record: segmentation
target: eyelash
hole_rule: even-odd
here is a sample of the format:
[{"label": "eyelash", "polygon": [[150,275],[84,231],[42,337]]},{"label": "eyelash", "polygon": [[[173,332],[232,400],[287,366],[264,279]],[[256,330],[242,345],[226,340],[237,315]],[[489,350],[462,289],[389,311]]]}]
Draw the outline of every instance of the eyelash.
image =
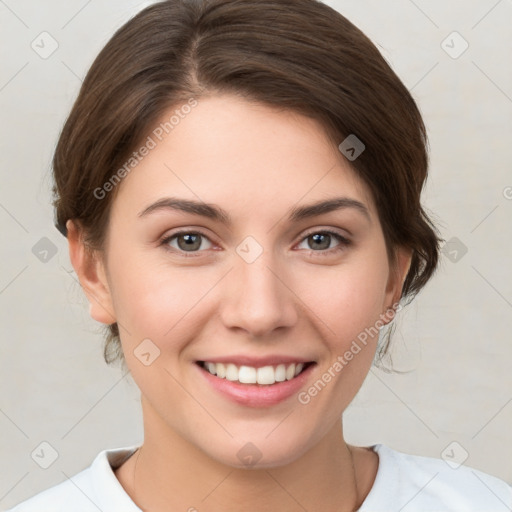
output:
[{"label": "eyelash", "polygon": [[[333,236],[337,239],[339,243],[336,247],[330,249],[317,251],[309,249],[309,253],[315,253],[322,257],[325,256],[330,256],[343,250],[353,242],[338,233],[330,230],[319,230],[307,233],[300,241],[299,243],[301,243],[308,238],[316,234],[325,234]],[[177,252],[184,257],[198,257],[202,251],[193,251],[188,253],[179,249],[171,248],[168,245],[170,241],[179,236],[184,234],[199,235],[205,238],[211,242],[207,235],[200,231],[186,230],[182,230],[164,238],[161,240],[160,244],[166,250],[174,252]]]}]

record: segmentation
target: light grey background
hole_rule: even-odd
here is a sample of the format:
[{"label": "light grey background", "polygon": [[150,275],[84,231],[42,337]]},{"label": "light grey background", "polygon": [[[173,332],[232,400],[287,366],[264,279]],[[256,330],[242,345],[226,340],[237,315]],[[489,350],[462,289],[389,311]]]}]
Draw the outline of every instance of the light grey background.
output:
[{"label": "light grey background", "polygon": [[[399,314],[393,349],[395,368],[410,371],[402,376],[372,369],[361,391],[345,414],[346,437],[351,444],[368,445],[379,442],[409,453],[438,457],[462,458],[467,453],[465,464],[512,482],[512,370],[512,267],[512,70],[510,53],[512,46],[512,2],[508,0],[454,1],[439,0],[353,1],[326,1],[362,29],[376,44],[417,100],[428,127],[431,147],[431,172],[423,203],[433,212],[445,240],[457,239],[443,255],[438,274],[416,300]],[[69,263],[66,241],[54,227],[50,196],[50,160],[61,128],[92,60],[118,27],[150,2],[79,0],[0,0],[1,44],[0,101],[2,116],[0,218],[2,238],[2,264],[0,274],[1,349],[0,446],[0,507],[6,508],[85,469],[100,450],[140,443],[143,437],[138,387],[118,369],[107,367],[102,358],[102,340],[100,327],[88,317],[88,306]],[[42,469],[30,456],[45,441],[55,449],[59,458],[47,469]],[[31,250],[45,236],[56,246],[56,254],[43,263]],[[48,51],[51,40],[40,33],[46,31],[59,43],[55,53],[44,59],[30,47],[33,41]],[[458,57],[465,41],[451,32],[457,31],[470,47]]]}]

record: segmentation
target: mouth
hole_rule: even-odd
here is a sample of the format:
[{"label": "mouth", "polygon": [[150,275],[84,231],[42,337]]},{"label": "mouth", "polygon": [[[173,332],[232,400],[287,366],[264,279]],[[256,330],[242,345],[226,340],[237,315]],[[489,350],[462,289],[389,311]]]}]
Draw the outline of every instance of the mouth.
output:
[{"label": "mouth", "polygon": [[317,363],[313,361],[307,362],[299,362],[256,367],[245,365],[236,365],[232,363],[227,363],[204,361],[196,361],[196,364],[203,370],[220,379],[236,383],[257,386],[271,386],[281,382],[290,381],[298,377],[303,373],[311,366]]}]

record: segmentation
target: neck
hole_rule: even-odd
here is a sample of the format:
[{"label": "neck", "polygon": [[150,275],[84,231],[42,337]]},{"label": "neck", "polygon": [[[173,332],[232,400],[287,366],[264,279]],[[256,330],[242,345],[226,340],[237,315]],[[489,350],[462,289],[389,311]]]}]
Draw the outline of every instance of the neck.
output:
[{"label": "neck", "polygon": [[139,508],[156,512],[167,510],[177,510],[211,512],[220,510],[234,512],[242,509],[246,512],[283,509],[288,511],[321,510],[328,512],[351,512],[358,509],[371,487],[374,477],[361,466],[361,449],[352,449],[343,440],[343,429],[341,420],[311,449],[295,460],[285,465],[260,469],[246,469],[234,468],[214,460],[154,417],[154,411],[143,401],[145,434],[144,445],[115,473],[122,485]]}]

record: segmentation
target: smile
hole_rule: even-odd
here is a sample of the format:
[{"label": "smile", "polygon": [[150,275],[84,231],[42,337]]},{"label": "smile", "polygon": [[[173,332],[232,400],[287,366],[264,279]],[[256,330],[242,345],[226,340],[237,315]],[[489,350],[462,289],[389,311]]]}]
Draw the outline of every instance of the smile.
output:
[{"label": "smile", "polygon": [[242,365],[238,366],[232,363],[217,363],[205,361],[197,361],[200,366],[211,374],[221,379],[225,379],[229,381],[247,384],[274,385],[277,382],[282,382],[291,380],[299,375],[309,366],[314,362],[304,363],[296,363],[272,365],[263,366],[258,368],[250,366]]}]

